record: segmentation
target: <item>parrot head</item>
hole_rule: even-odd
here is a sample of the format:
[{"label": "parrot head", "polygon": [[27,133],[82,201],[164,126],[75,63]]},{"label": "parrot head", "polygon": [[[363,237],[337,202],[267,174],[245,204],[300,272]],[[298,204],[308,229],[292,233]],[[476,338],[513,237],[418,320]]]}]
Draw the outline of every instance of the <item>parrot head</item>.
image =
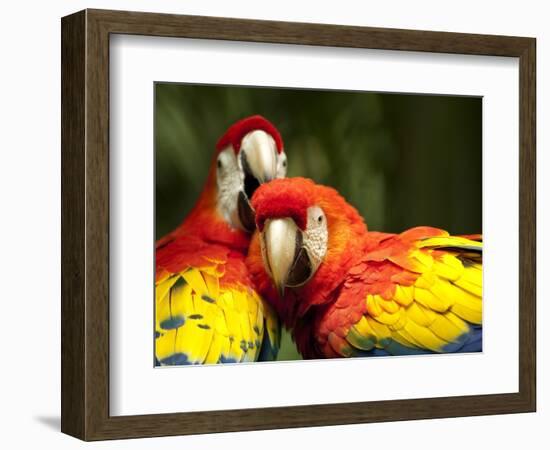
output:
[{"label": "parrot head", "polygon": [[343,278],[340,272],[345,273],[353,252],[357,252],[367,230],[366,226],[356,209],[349,205],[337,191],[304,178],[288,178],[265,184],[256,191],[252,200],[252,205],[256,212],[256,222],[259,233],[259,242],[264,269],[282,300],[287,288],[301,290],[300,298],[311,304],[321,304],[325,302],[324,292],[332,288],[334,284]]},{"label": "parrot head", "polygon": [[286,175],[287,159],[283,146],[283,141],[277,129],[267,120],[261,116],[255,115],[243,119],[233,124],[219,140],[216,146],[216,154],[212,169],[215,174],[217,189],[217,208],[226,222],[235,228],[250,232],[255,229],[254,214],[250,201],[255,191],[261,184]]}]

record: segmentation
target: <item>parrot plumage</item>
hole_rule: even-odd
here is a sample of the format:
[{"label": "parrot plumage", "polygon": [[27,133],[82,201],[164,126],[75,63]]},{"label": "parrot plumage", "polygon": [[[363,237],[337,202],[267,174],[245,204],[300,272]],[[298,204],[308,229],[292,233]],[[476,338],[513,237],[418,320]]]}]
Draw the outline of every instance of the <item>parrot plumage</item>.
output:
[{"label": "parrot plumage", "polygon": [[270,301],[287,328],[291,329],[299,351],[306,358],[350,357],[481,351],[482,341],[482,244],[480,235],[452,236],[444,230],[428,227],[416,227],[399,234],[370,232],[358,212],[335,190],[302,178],[291,178],[272,182],[259,187],[252,200],[258,229],[250,246],[247,265],[260,295]]},{"label": "parrot plumage", "polygon": [[278,319],[272,308],[256,292],[245,263],[254,216],[248,200],[260,183],[284,176],[286,172],[286,158],[281,137],[275,127],[261,116],[251,116],[231,126],[218,142],[205,185],[194,207],[178,228],[156,242],[155,317],[155,361],[157,365],[176,365],[244,362],[275,358],[280,344],[280,329]]}]

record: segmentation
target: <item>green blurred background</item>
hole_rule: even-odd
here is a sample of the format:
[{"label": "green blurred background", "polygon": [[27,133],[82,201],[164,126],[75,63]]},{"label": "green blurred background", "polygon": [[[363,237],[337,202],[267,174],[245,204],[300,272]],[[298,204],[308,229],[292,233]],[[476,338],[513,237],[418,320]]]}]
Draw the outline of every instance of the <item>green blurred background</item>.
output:
[{"label": "green blurred background", "polygon": [[[456,235],[482,232],[482,99],[477,97],[421,95],[218,86],[157,83],[155,87],[155,160],[156,164],[155,221],[157,239],[176,227],[190,210],[202,189],[217,140],[234,121],[253,114],[261,114],[273,123],[282,134],[289,163],[289,176],[305,176],[334,187],[363,214],[370,230],[398,232],[421,224],[443,228]],[[285,331],[278,360],[301,359],[289,336]]]}]

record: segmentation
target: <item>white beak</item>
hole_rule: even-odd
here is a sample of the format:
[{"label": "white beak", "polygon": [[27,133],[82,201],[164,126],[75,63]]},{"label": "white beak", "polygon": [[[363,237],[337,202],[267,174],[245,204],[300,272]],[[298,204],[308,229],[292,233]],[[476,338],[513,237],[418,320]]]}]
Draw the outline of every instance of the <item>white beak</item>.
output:
[{"label": "white beak", "polygon": [[262,234],[262,238],[261,242],[264,247],[263,255],[265,264],[269,271],[273,282],[280,296],[284,296],[284,289],[287,284],[289,274],[294,264],[297,251],[297,237],[300,232],[294,221],[289,218],[283,218],[279,219],[273,219],[266,221]]},{"label": "white beak", "polygon": [[264,183],[277,177],[277,154],[275,144],[273,138],[268,134],[261,130],[257,130],[250,133],[243,139],[242,146],[244,155],[243,160],[243,169],[248,172],[258,180],[259,183]]}]

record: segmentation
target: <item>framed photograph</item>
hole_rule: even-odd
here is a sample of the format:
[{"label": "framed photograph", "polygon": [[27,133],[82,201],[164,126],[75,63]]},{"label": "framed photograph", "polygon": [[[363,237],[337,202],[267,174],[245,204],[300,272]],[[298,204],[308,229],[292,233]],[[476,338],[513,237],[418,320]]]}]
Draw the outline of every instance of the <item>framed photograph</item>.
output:
[{"label": "framed photograph", "polygon": [[535,38],[527,38],[97,10],[87,10],[62,18],[62,431],[85,440],[112,439],[527,412],[536,409],[535,216]]}]

